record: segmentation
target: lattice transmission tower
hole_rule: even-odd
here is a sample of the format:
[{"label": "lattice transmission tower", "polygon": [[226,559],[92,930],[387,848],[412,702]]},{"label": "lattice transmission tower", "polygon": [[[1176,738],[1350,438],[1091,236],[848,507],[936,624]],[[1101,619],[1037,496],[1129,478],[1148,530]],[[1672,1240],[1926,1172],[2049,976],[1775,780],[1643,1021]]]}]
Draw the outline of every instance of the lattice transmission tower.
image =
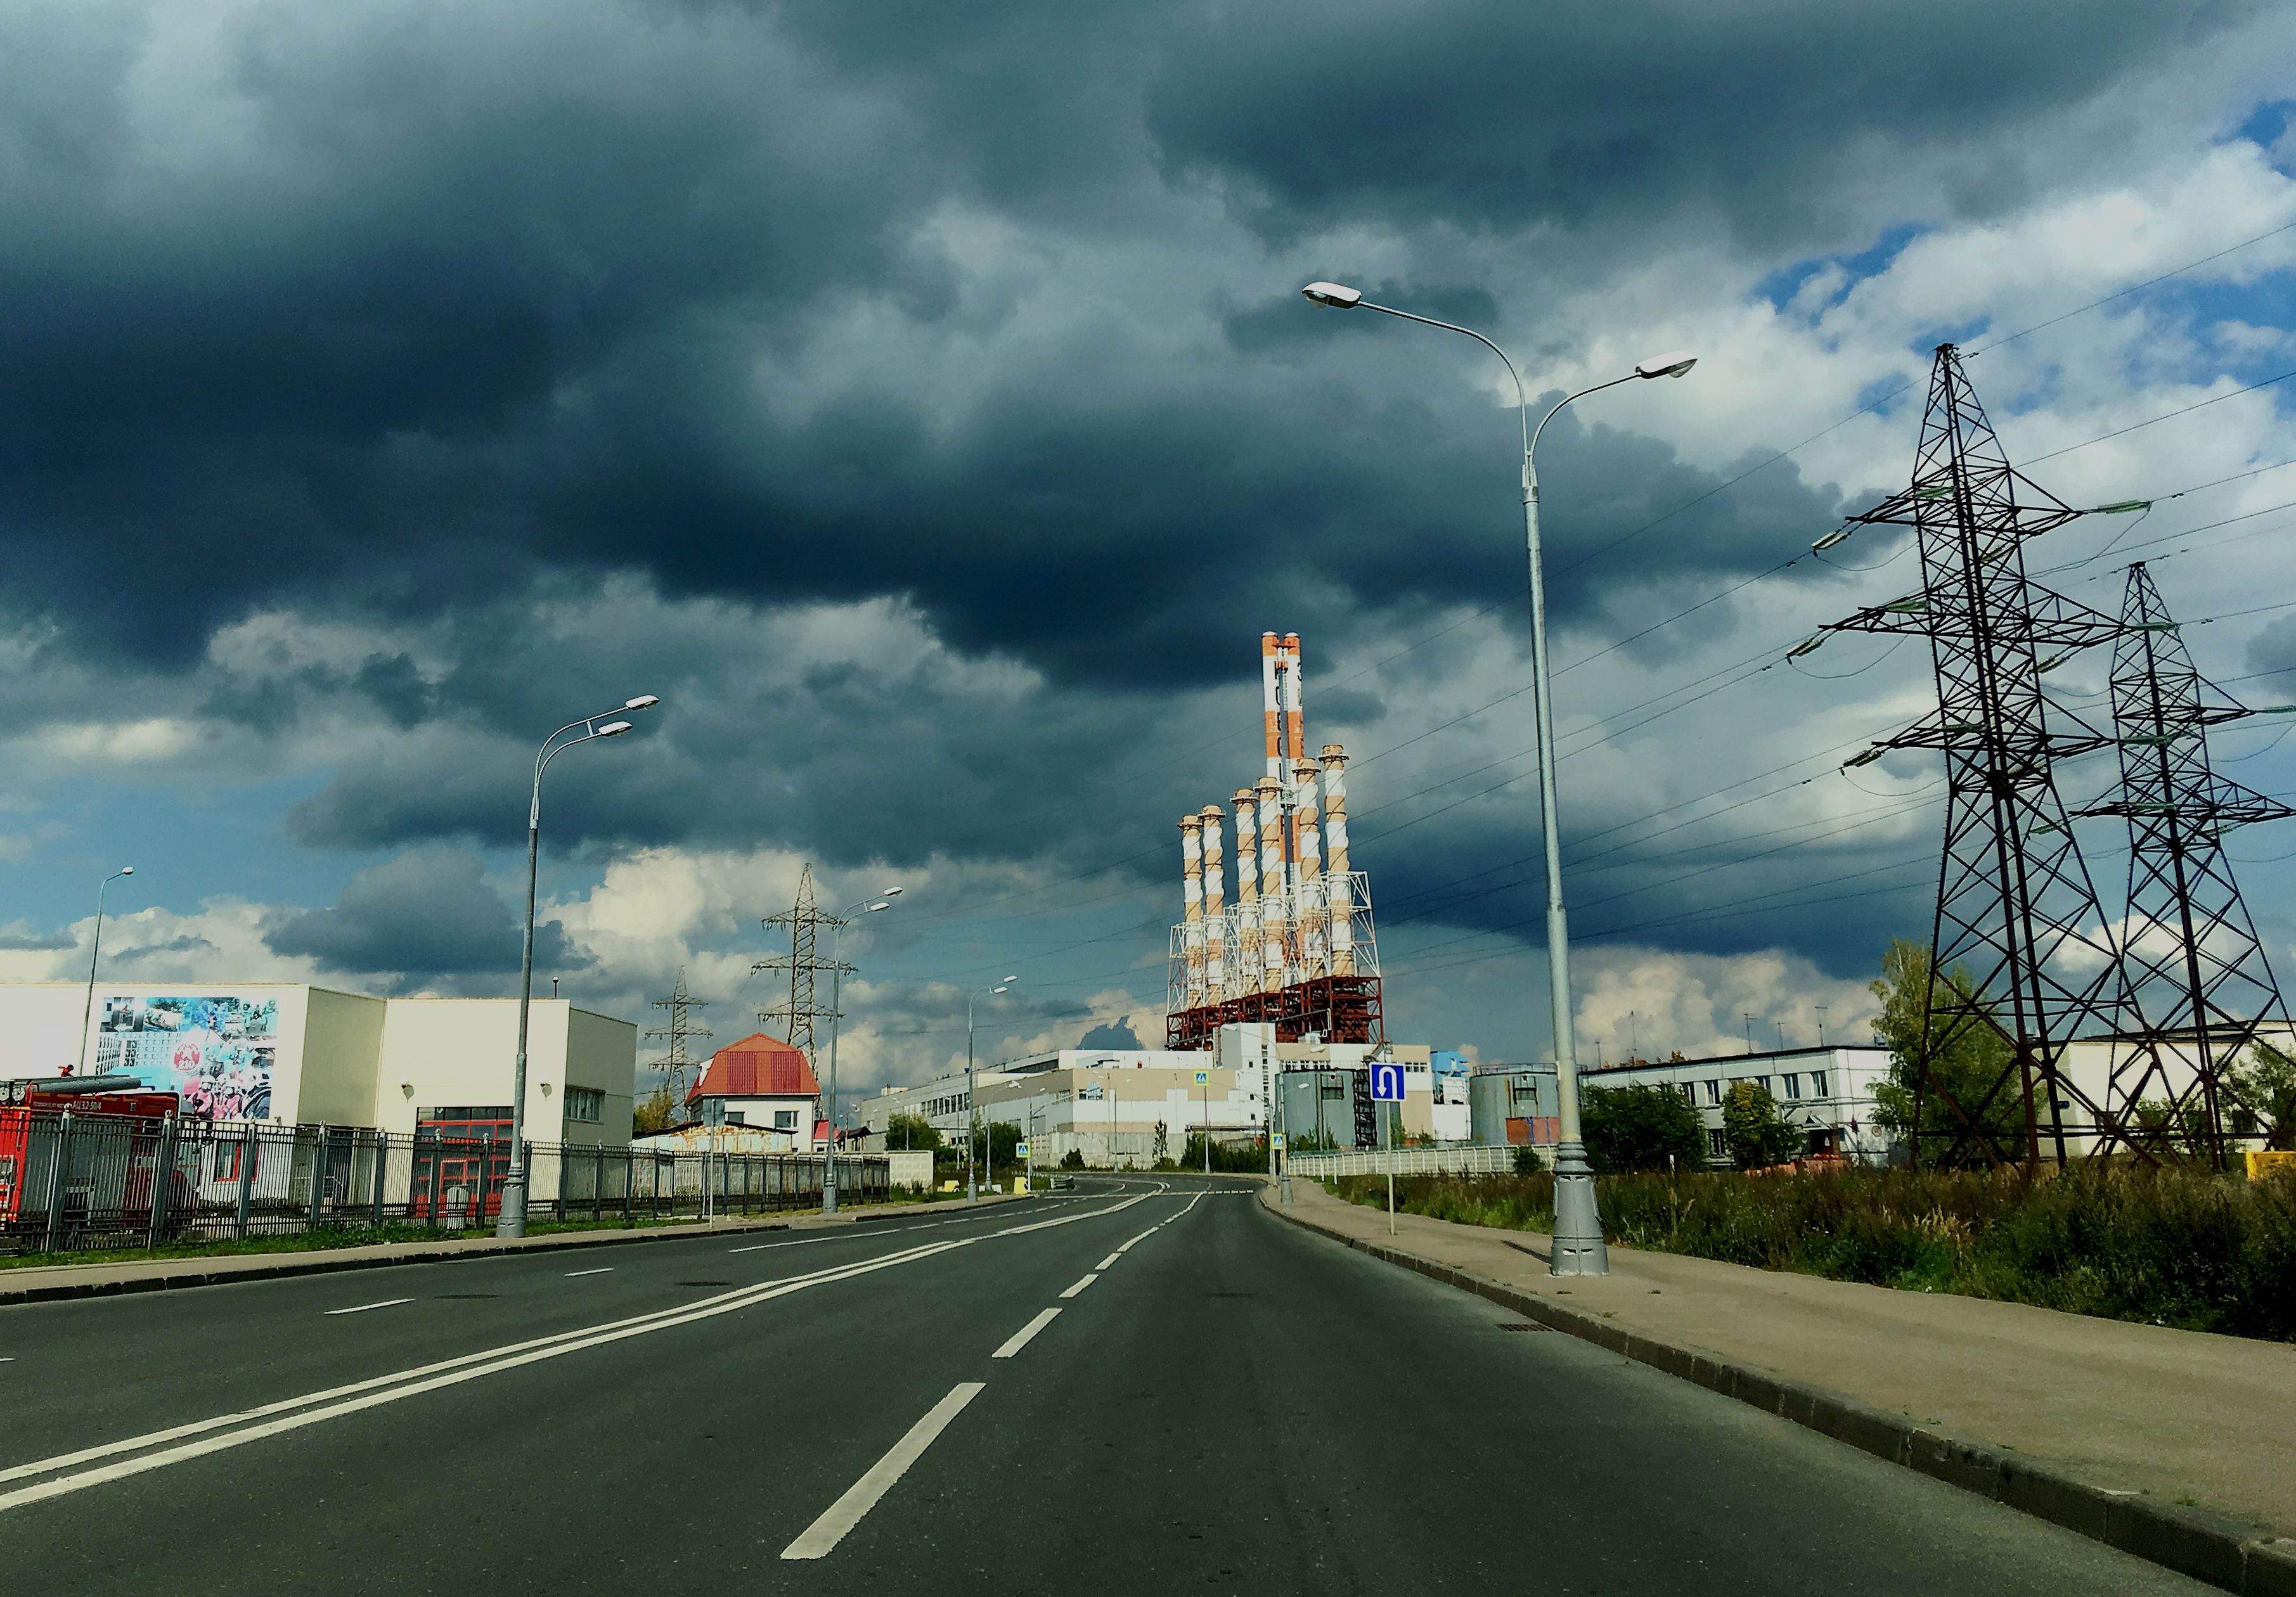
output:
[{"label": "lattice transmission tower", "polygon": [[[2041,675],[2073,651],[2118,639],[2121,623],[2028,581],[2023,543],[2081,515],[2013,470],[1965,376],[1956,348],[1937,348],[1911,484],[1850,523],[1912,528],[1921,561],[1922,590],[1839,622],[1837,628],[1928,638],[1939,700],[1937,711],[1853,760],[1859,764],[1893,748],[1941,750],[1948,776],[1948,812],[1920,1047],[1915,1072],[1914,1154],[1942,1138],[1948,1159],[1976,1153],[1995,1163],[2038,1164],[2046,1141],[2060,1161],[2075,1138],[2097,1153],[2126,1142],[2121,1097],[2110,1090],[2095,1102],[2066,1072],[2066,1048],[2078,1036],[2150,1035],[2123,982],[2118,949],[2054,781],[2054,761],[2103,748],[2112,740],[2044,698]],[[1949,1085],[1940,1064],[1975,1028],[1994,1029],[2008,1044],[2006,1061],[1990,1080]],[[1946,1105],[1946,1130],[1924,1124],[1924,1102]]]},{"label": "lattice transmission tower", "polygon": [[789,995],[783,1002],[758,1011],[761,1024],[783,1023],[787,1042],[805,1053],[808,1064],[819,1069],[815,1052],[817,1022],[833,1018],[832,1010],[816,1003],[816,977],[820,972],[833,970],[850,973],[851,965],[835,965],[817,955],[817,933],[821,927],[840,924],[837,917],[818,909],[809,864],[803,867],[791,910],[763,919],[764,927],[788,929],[791,952],[785,956],[777,954],[757,962],[752,971],[774,970],[788,972]]},{"label": "lattice transmission tower", "polygon": [[688,1041],[710,1038],[714,1034],[709,1028],[692,1019],[693,1012],[707,1007],[708,1001],[693,998],[686,987],[685,968],[681,965],[671,995],[652,1002],[652,1007],[668,1011],[668,1023],[645,1031],[646,1040],[666,1040],[668,1048],[658,1063],[666,1071],[666,1083],[673,1105],[683,1104],[690,1076],[697,1076],[702,1062],[693,1058],[687,1049]]},{"label": "lattice transmission tower", "polygon": [[2290,807],[2215,774],[2210,764],[2206,729],[2259,713],[2240,705],[2201,677],[2144,563],[2130,566],[2110,683],[2120,782],[2112,798],[2080,813],[2126,819],[2131,844],[2123,949],[2128,984],[2156,1030],[2139,1045],[2132,1076],[2122,1086],[2131,1102],[2147,1101],[2164,1110],[2168,1130],[2148,1129],[2159,1152],[2181,1145],[2221,1167],[2226,1160],[2225,1114],[2234,1070],[2267,1022],[2285,1028],[2286,1015],[2265,953],[2221,845],[2234,826],[2291,816]]}]

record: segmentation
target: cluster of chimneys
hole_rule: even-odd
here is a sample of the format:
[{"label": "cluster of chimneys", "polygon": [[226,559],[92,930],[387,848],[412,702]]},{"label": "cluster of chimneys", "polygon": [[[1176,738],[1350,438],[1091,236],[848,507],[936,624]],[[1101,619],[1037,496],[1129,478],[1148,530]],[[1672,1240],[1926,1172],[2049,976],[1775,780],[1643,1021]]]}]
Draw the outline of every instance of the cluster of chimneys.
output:
[{"label": "cluster of chimneys", "polygon": [[1254,786],[1234,791],[1237,903],[1225,906],[1223,811],[1215,804],[1181,820],[1185,919],[1180,930],[1186,1006],[1191,1008],[1357,971],[1353,945],[1355,895],[1348,856],[1343,748],[1335,742],[1322,746],[1320,763],[1305,758],[1300,638],[1269,632],[1261,636],[1266,771]]}]

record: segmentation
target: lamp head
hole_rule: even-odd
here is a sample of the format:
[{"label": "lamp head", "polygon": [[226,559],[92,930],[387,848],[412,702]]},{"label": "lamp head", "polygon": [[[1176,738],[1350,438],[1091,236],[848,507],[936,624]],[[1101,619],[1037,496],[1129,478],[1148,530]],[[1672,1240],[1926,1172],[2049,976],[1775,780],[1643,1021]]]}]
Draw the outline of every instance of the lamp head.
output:
[{"label": "lamp head", "polygon": [[599,737],[608,737],[618,736],[632,729],[632,723],[625,720],[609,723],[597,728],[595,735]]},{"label": "lamp head", "polygon": [[888,910],[890,906],[889,902],[881,900],[868,905],[865,913],[874,913]]},{"label": "lamp head", "polygon": [[624,709],[632,711],[648,709],[658,706],[660,700],[657,695],[645,694],[626,700]]},{"label": "lamp head", "polygon": [[900,896],[906,889],[900,886],[893,886],[882,890],[881,897],[889,899]]},{"label": "lamp head", "polygon": [[1363,296],[1359,290],[1330,282],[1316,282],[1305,286],[1301,291],[1304,297],[1315,304],[1333,308],[1353,308],[1362,302]]},{"label": "lamp head", "polygon": [[992,994],[1000,995],[1007,991],[1007,988],[1004,986],[999,986],[991,989]]},{"label": "lamp head", "polygon": [[1638,364],[1634,373],[1638,378],[1681,377],[1696,364],[1697,356],[1686,351],[1674,351],[1645,360]]},{"label": "lamp head", "polygon": [[130,865],[125,865],[116,874],[123,876],[134,875],[134,867]]},{"label": "lamp head", "polygon": [[1020,979],[1016,974],[1012,974],[1001,979],[1007,983],[1017,983]]}]

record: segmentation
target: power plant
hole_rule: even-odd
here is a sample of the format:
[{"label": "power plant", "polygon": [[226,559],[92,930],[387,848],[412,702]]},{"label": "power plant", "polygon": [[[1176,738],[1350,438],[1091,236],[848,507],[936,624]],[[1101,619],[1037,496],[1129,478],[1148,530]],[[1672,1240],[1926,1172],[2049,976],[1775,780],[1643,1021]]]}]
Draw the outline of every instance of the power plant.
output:
[{"label": "power plant", "polygon": [[1337,742],[1322,745],[1318,761],[1306,758],[1300,636],[1268,632],[1261,639],[1265,769],[1253,783],[1233,791],[1236,894],[1233,905],[1226,903],[1225,812],[1217,803],[1181,818],[1183,919],[1170,932],[1166,1048],[1198,1049],[1214,1046],[1225,1024],[1273,1024],[1279,1040],[1375,1044],[1384,1041],[1379,968],[1367,874],[1351,869],[1346,826],[1345,751]]}]

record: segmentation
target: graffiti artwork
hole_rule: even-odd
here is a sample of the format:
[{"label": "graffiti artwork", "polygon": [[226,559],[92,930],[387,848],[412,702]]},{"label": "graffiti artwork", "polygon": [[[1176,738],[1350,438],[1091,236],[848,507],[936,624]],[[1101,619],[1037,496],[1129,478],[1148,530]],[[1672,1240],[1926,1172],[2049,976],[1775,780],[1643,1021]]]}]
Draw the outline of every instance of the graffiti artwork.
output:
[{"label": "graffiti artwork", "polygon": [[98,1069],[104,1073],[127,1072],[150,1089],[178,1093],[184,1114],[222,1120],[250,1120],[268,1118],[276,1049],[277,999],[225,995],[107,998],[97,1039]]}]

